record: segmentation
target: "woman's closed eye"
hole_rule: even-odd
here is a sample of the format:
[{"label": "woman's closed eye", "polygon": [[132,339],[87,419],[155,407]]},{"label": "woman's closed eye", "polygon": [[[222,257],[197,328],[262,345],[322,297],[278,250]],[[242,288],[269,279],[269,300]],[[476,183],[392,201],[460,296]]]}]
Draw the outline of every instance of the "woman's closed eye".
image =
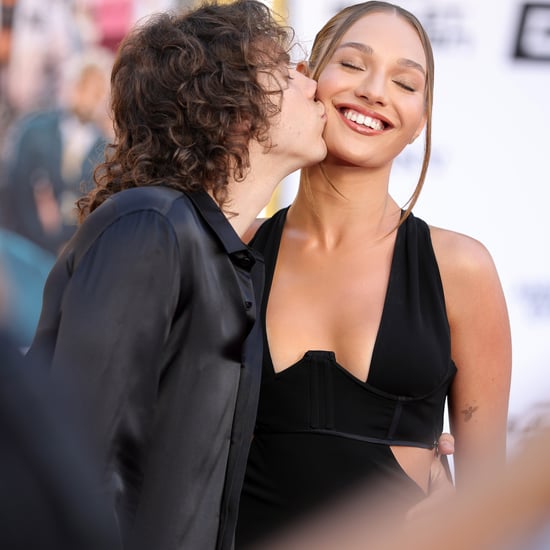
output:
[{"label": "woman's closed eye", "polygon": [[364,71],[365,69],[365,67],[364,67],[348,61],[341,61],[340,64],[342,66],[351,69],[360,71]]},{"label": "woman's closed eye", "polygon": [[410,92],[414,92],[417,91],[415,87],[409,84],[402,81],[394,80],[393,82],[405,90]]}]

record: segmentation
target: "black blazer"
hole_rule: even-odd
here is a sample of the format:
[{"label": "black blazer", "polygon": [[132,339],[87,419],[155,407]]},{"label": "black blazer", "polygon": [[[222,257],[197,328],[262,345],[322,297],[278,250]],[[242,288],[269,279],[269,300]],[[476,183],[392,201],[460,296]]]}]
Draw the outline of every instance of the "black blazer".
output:
[{"label": "black blazer", "polygon": [[141,187],[118,192],[89,216],[59,258],[47,280],[41,317],[28,357],[51,366],[51,372],[73,386],[86,422],[91,423],[106,478],[116,492],[116,509],[126,549],[173,550],[229,549],[232,543],[241,486],[256,413],[260,377],[261,345],[260,328],[256,322],[263,281],[263,262],[260,256],[244,245],[212,199],[204,192],[187,195],[165,187]]}]

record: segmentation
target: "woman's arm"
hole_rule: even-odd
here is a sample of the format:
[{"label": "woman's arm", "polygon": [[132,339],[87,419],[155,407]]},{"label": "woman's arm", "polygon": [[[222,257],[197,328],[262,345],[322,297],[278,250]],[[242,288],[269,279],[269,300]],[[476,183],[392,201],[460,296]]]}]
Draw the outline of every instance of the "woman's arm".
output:
[{"label": "woman's arm", "polygon": [[442,278],[451,334],[451,353],[457,368],[457,374],[452,386],[449,402],[450,426],[455,439],[454,467],[456,480],[459,485],[478,472],[505,461],[508,405],[511,371],[511,342],[509,321],[504,295],[494,263],[487,249],[479,242],[469,237],[453,232],[432,228],[432,238]]}]

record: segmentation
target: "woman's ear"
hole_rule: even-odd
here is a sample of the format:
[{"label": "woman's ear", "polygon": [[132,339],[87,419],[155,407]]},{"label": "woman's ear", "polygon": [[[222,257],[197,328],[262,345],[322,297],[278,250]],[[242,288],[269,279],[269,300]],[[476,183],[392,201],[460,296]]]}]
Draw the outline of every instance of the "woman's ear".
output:
[{"label": "woman's ear", "polygon": [[412,144],[418,137],[422,132],[426,124],[427,120],[427,114],[424,114],[418,128],[413,137],[408,144]]},{"label": "woman's ear", "polygon": [[304,75],[309,77],[309,72],[310,74],[309,67],[307,61],[302,61],[297,64],[296,69],[299,72]]}]

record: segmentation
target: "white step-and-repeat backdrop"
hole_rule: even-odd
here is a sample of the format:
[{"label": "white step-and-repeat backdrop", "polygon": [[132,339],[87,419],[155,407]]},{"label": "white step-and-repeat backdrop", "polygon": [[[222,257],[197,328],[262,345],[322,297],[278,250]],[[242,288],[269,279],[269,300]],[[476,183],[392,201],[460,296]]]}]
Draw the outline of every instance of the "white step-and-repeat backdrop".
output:
[{"label": "white step-and-repeat backdrop", "polygon": [[[399,4],[415,14],[427,29],[433,44],[436,61],[436,79],[432,160],[426,185],[414,212],[430,223],[468,234],[480,240],[489,248],[497,265],[508,303],[513,335],[513,375],[510,406],[510,426],[513,433],[525,429],[541,409],[550,411],[550,186],[550,2],[455,0],[402,0]],[[276,8],[282,8],[307,52],[316,33],[332,14],[348,4],[338,0],[324,0],[313,3],[302,0],[286,0],[286,5],[276,2]],[[422,154],[420,138],[403,153],[396,164],[392,181],[392,192],[402,203],[407,200],[416,182]],[[278,204],[288,204],[294,195],[297,181],[293,175],[284,183]]]}]

